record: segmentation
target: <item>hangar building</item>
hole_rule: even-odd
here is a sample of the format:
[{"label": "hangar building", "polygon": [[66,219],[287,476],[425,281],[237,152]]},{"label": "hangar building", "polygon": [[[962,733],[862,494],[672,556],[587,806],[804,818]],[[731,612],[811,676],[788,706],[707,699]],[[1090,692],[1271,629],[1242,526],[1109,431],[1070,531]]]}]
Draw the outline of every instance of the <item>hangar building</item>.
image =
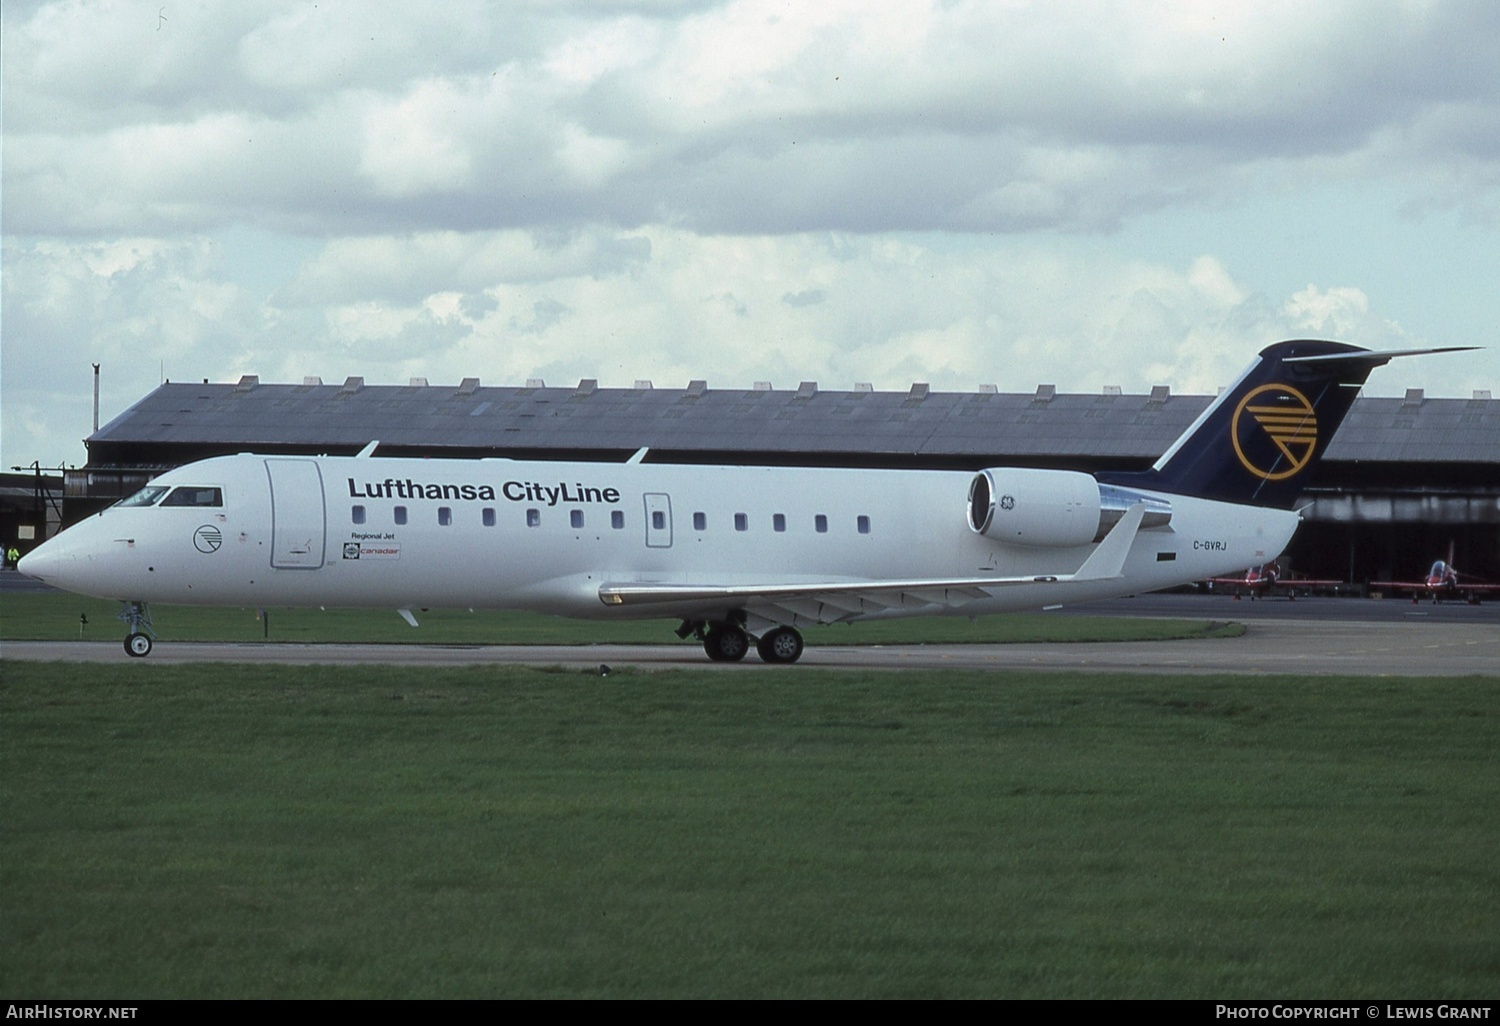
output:
[{"label": "hangar building", "polygon": [[[656,388],[642,380],[632,388],[602,388],[587,378],[573,387],[485,386],[471,377],[452,387],[414,378],[406,386],[368,385],[358,376],[333,385],[312,377],[299,384],[264,384],[250,375],[234,384],[165,383],[87,439],[88,464],[64,475],[69,522],[132,492],[165,469],[210,456],[249,451],[270,454],[351,454],[379,439],[378,455],[622,461],[644,446],[650,462],[976,470],[996,466],[1052,466],[1087,471],[1144,469],[1212,402],[1209,395],[1174,395],[1163,385],[1145,394],[1064,394],[1045,384],[1032,393],[1002,393],[993,385],[971,393],[936,392],[919,383],[904,392],[823,389],[811,381],[792,388],[712,389],[700,379],[683,388]],[[1467,398],[1430,398],[1414,388],[1402,398],[1359,398],[1341,427],[1306,498],[1312,504],[1287,560],[1298,572],[1358,582],[1420,574],[1452,546],[1454,563],[1464,571],[1500,579],[1500,406],[1486,390]]]}]

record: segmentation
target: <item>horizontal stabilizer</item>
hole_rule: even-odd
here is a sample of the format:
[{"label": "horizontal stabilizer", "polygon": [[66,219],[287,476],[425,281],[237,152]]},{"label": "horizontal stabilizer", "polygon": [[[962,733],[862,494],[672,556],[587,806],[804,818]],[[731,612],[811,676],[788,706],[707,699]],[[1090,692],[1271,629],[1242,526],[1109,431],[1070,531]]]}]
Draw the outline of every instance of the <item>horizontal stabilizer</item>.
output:
[{"label": "horizontal stabilizer", "polygon": [[1283,359],[1283,363],[1294,364],[1333,363],[1358,363],[1373,367],[1382,366],[1395,358],[1477,350],[1483,347],[1462,346],[1392,351],[1362,351],[1350,353],[1336,353],[1319,355],[1291,356]]}]

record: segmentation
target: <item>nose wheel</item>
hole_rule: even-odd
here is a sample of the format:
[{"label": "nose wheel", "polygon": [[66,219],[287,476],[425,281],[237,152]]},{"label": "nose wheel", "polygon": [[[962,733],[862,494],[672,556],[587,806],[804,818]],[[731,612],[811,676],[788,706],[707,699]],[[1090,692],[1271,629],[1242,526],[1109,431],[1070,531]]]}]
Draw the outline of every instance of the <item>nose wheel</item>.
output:
[{"label": "nose wheel", "polygon": [[153,642],[148,634],[137,632],[128,635],[124,642],[124,649],[128,655],[139,658],[147,656],[152,650]]}]

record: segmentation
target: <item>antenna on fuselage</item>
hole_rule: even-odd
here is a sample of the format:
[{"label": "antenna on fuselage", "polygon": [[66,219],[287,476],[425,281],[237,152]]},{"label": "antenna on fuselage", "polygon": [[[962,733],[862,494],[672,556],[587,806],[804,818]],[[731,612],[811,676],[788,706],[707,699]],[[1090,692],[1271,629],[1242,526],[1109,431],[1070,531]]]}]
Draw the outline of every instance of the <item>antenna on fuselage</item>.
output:
[{"label": "antenna on fuselage", "polygon": [[367,458],[372,456],[379,444],[379,440],[372,440],[356,454],[356,458]]}]

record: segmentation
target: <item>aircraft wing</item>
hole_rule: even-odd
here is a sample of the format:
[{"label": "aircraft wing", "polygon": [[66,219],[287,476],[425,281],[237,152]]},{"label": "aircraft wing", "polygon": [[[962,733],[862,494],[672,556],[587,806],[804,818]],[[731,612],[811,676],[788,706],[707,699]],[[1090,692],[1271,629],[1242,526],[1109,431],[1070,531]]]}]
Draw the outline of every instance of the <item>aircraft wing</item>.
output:
[{"label": "aircraft wing", "polygon": [[606,606],[643,606],[700,603],[706,606],[741,606],[753,617],[763,618],[767,623],[835,623],[889,610],[938,605],[954,608],[989,596],[992,589],[1042,584],[1069,584],[1121,579],[1125,561],[1146,510],[1143,504],[1136,504],[1127,512],[1075,573],[1010,577],[990,576],[897,580],[836,581],[781,584],[718,585],[682,583],[606,583],[599,588],[599,598]]}]

